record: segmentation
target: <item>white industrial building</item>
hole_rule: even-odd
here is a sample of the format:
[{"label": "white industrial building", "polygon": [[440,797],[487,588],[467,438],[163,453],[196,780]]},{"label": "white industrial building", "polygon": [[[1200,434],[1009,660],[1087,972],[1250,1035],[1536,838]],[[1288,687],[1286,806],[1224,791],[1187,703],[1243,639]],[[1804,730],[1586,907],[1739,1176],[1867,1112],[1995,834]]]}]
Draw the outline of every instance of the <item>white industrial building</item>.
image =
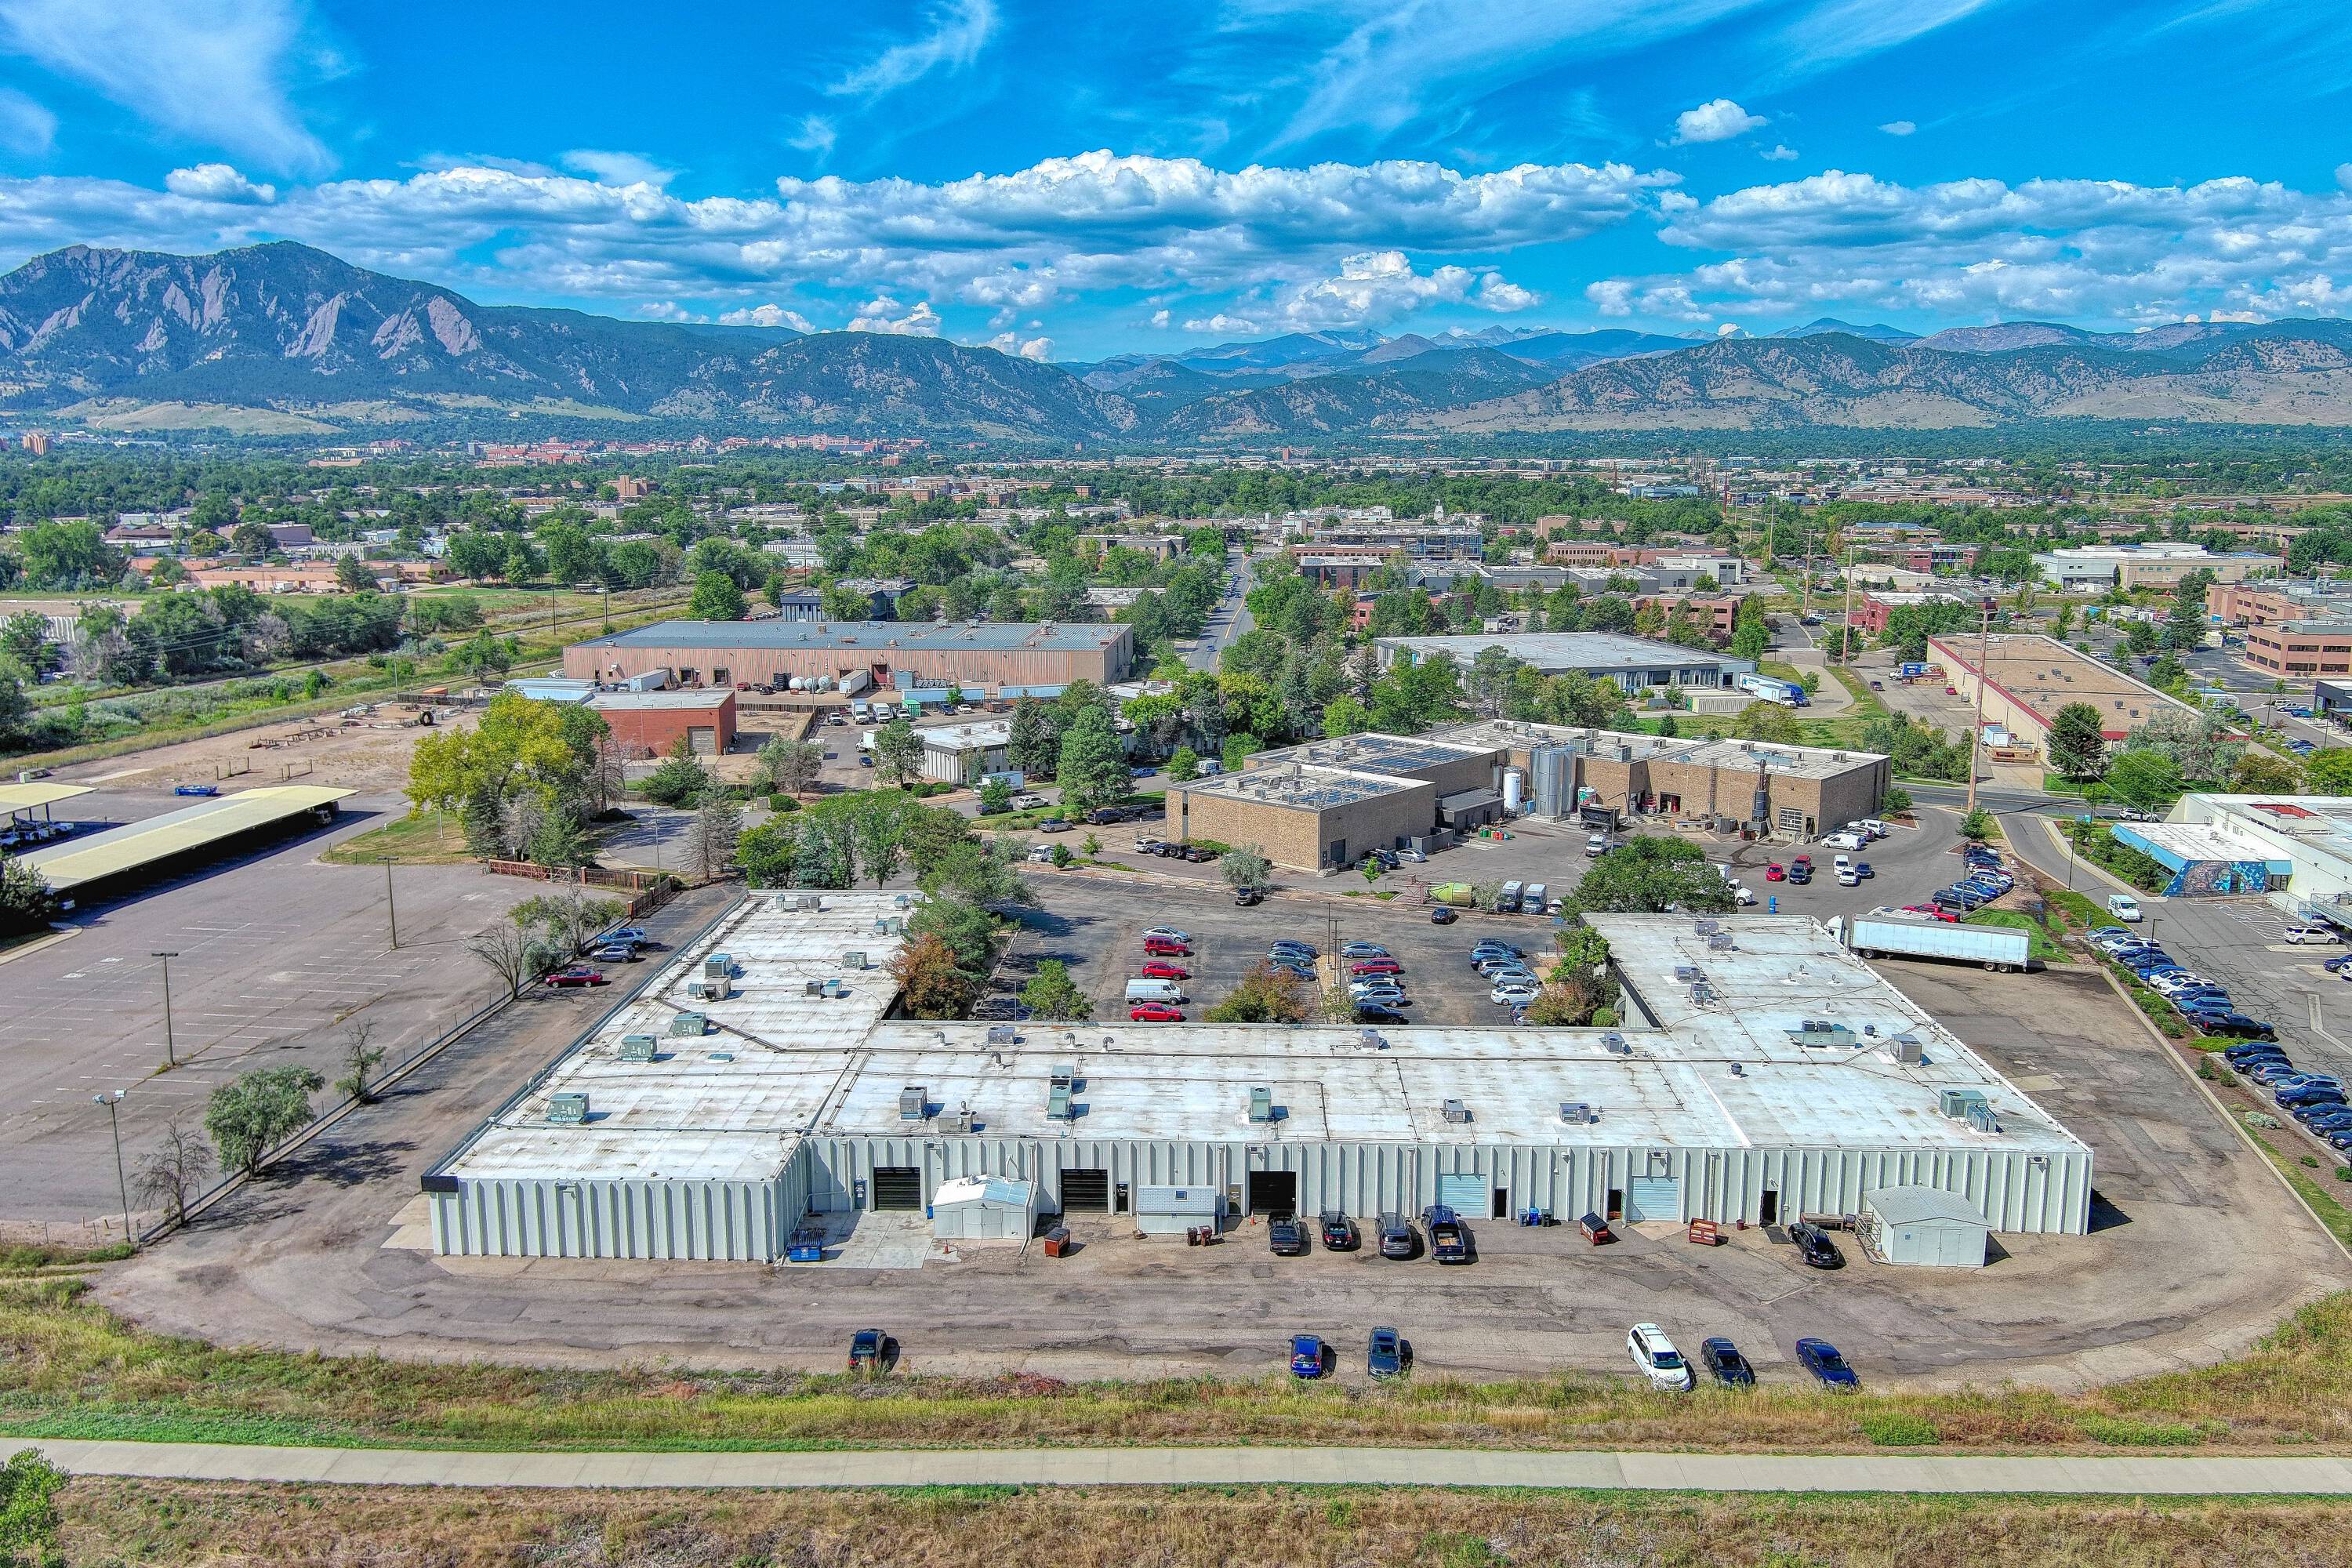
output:
[{"label": "white industrial building", "polygon": [[1366,1219],[1443,1202],[1473,1217],[1540,1209],[1569,1222],[1588,1212],[1637,1221],[1775,1222],[1811,1213],[1859,1214],[1874,1191],[1921,1185],[1958,1196],[1995,1231],[2084,1233],[2093,1181],[2091,1151],[1951,1034],[1807,918],[1740,916],[1723,928],[1677,916],[1599,917],[1628,1005],[1622,1029],[1282,1027],[1195,1025],[928,1023],[890,1018],[902,898],[854,892],[753,896],[426,1173],[436,1249],[449,1254],[765,1260],[778,1258],[804,1215],[869,1209],[920,1212],[961,1178],[1029,1184],[1036,1213],[1121,1212],[1145,1233],[1168,1233],[1249,1213],[1342,1211]]},{"label": "white industrial building", "polygon": [[974,778],[1007,771],[1012,726],[1009,718],[923,727],[917,731],[924,745],[923,772],[926,779],[961,785]]},{"label": "white industrial building", "polygon": [[[2177,835],[2196,835],[2196,842],[2181,837],[2180,854],[2219,865],[2242,865],[2246,870],[2234,880],[2247,884],[2255,867],[2262,870],[2261,885],[2273,892],[2275,901],[2290,902],[2307,913],[2352,930],[2352,797],[2206,794],[2184,795],[2157,832],[2159,840]],[[2194,879],[2200,883],[2212,881],[2210,875]]]}]

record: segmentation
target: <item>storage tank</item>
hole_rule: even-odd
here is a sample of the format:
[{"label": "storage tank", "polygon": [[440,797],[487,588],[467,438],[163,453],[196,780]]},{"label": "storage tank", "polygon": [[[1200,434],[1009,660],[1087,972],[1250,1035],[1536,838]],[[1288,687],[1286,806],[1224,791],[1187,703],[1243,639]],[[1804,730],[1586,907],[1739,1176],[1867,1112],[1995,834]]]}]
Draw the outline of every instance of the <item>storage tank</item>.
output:
[{"label": "storage tank", "polygon": [[1514,767],[1506,770],[1503,778],[1502,799],[1506,816],[1520,816],[1524,808],[1526,778],[1523,770]]},{"label": "storage tank", "polygon": [[810,689],[821,692],[832,689],[834,683],[832,676],[821,675],[812,679]]},{"label": "storage tank", "polygon": [[806,689],[806,682],[803,677],[794,676],[789,678],[787,689],[793,692],[799,692]]}]

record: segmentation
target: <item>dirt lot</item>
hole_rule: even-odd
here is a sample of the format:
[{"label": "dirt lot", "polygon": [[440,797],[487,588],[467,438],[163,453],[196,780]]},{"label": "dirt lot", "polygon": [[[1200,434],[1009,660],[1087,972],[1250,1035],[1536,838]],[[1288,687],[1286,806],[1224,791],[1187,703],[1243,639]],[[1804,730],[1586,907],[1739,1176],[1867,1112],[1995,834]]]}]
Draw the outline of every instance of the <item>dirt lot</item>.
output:
[{"label": "dirt lot", "polygon": [[[1627,1322],[1654,1320],[1683,1339],[1728,1333],[1774,1378],[1788,1377],[1798,1335],[1830,1337],[1873,1378],[1940,1386],[2009,1379],[2062,1388],[2214,1360],[2243,1346],[2293,1306],[2352,1280],[2342,1257],[2089,973],[1997,976],[1969,969],[1890,963],[1885,970],[2092,1142],[2100,1163],[2097,1227],[2089,1238],[2006,1237],[1994,1266],[1975,1273],[1889,1268],[1862,1259],[1822,1275],[1752,1231],[1715,1250],[1689,1247],[1674,1227],[1638,1227],[1618,1246],[1594,1250],[1570,1230],[1480,1224],[1474,1268],[1325,1253],[1277,1260],[1253,1225],[1210,1249],[1132,1237],[1118,1221],[1080,1220],[1075,1257],[967,1244],[953,1259],[936,1254],[918,1216],[864,1215],[842,1261],[794,1268],[436,1258],[425,1248],[416,1175],[583,1019],[545,1003],[453,1054],[384,1104],[353,1115],[301,1161],[192,1233],[107,1276],[102,1298],[147,1326],[225,1341],[444,1359],[479,1355],[572,1365],[658,1356],[701,1367],[832,1367],[849,1328],[881,1323],[903,1341],[908,1369],[943,1373],[1024,1369],[1066,1377],[1265,1372],[1293,1331],[1354,1344],[1376,1322],[1403,1328],[1426,1370],[1478,1376],[1562,1366],[1617,1370]],[[1133,926],[1164,919],[1239,948],[1279,931],[1328,934],[1330,910],[1394,941],[1411,973],[1454,973],[1466,931],[1510,924],[1498,919],[1430,929],[1411,914],[1297,898],[1236,911],[1221,891],[1053,877],[1033,942],[1099,964]]]},{"label": "dirt lot", "polygon": [[[433,731],[404,721],[414,715],[386,703],[370,719],[348,722],[331,717],[319,721],[279,722],[210,738],[182,742],[56,770],[59,781],[105,788],[165,790],[182,783],[220,783],[231,789],[292,782],[348,787],[371,794],[395,794],[404,788],[415,740]],[[255,742],[276,742],[324,726],[329,732],[283,745],[256,745]],[[441,715],[448,724],[462,726],[471,721],[463,712],[452,719],[445,709]]]}]

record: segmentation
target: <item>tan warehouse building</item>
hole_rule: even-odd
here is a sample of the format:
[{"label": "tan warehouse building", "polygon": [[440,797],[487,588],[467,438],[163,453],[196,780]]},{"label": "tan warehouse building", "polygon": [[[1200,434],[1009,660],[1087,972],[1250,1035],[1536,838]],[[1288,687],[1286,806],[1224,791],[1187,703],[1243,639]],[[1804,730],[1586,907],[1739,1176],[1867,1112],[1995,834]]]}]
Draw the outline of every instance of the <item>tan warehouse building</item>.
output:
[{"label": "tan warehouse building", "polygon": [[660,670],[680,686],[769,687],[794,678],[844,679],[862,675],[877,688],[888,689],[900,675],[924,684],[951,684],[991,696],[1053,693],[1080,679],[1102,683],[1124,678],[1133,656],[1132,629],[1123,625],[751,621],[667,621],[574,645],[564,652],[564,675],[610,684]]},{"label": "tan warehouse building", "polygon": [[1803,840],[1875,812],[1891,780],[1891,763],[1884,755],[1745,742],[1675,738],[1509,721],[1465,724],[1421,738],[1365,734],[1261,753],[1242,772],[1170,786],[1166,816],[1171,837],[1260,845],[1273,862],[1298,869],[1336,871],[1361,860],[1366,850],[1415,843],[1433,847],[1503,814],[1507,795],[1537,817],[1612,826],[1626,817],[1709,818],[1718,826]]},{"label": "tan warehouse building", "polygon": [[1981,710],[1987,726],[1998,725],[2048,755],[2048,735],[2057,711],[2070,704],[2085,703],[2100,713],[2103,735],[2110,742],[2121,741],[2159,711],[2191,714],[2196,710],[2144,682],[2046,636],[2004,633],[1985,637],[1960,636],[1929,638],[1929,657],[1940,663],[1959,698],[1973,704],[1978,700],[1980,674],[1985,677]]}]

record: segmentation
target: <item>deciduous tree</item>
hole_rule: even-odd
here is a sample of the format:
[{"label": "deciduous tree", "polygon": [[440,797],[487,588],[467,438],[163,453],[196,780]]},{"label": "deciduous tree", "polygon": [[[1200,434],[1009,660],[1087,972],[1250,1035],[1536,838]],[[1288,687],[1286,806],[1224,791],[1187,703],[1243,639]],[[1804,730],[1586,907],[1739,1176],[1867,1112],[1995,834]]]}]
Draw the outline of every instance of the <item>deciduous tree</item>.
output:
[{"label": "deciduous tree", "polygon": [[257,1069],[215,1089],[207,1101],[205,1122],[224,1167],[250,1174],[258,1171],[271,1148],[311,1121],[310,1095],[325,1086],[320,1074],[308,1068],[291,1065]]}]

